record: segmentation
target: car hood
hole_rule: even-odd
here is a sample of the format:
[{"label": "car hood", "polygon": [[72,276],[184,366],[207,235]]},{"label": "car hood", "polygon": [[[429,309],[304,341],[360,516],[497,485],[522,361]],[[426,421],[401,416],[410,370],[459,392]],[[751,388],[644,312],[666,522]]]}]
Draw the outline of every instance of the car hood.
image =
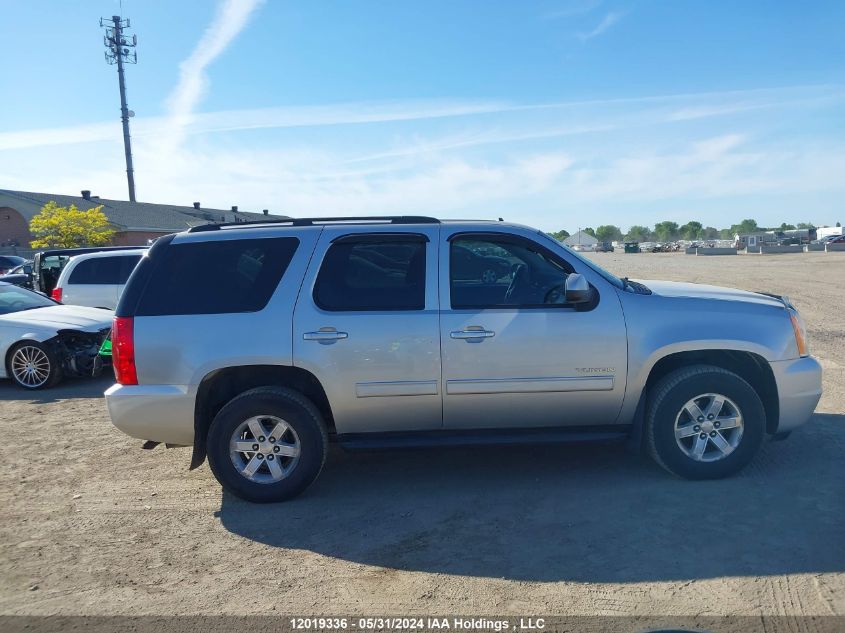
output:
[{"label": "car hood", "polygon": [[72,329],[94,332],[111,327],[113,313],[108,310],[81,306],[67,305],[55,305],[12,313],[0,316],[0,324],[9,325],[17,325],[57,330]]},{"label": "car hood", "polygon": [[636,280],[649,288],[655,295],[673,298],[685,298],[715,300],[743,302],[783,307],[784,303],[779,297],[736,289],[710,285],[656,280]]}]

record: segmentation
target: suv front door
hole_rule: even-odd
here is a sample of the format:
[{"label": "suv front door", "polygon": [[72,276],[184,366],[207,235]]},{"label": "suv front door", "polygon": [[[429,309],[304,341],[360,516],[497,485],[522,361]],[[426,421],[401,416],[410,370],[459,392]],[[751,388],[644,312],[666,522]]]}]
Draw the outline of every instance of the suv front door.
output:
[{"label": "suv front door", "polygon": [[439,339],[437,281],[439,226],[352,226],[325,226],[304,279],[294,314],[293,331],[294,364],[314,373],[324,387],[333,413],[336,431],[340,435],[372,432],[438,429],[442,427],[441,377]]},{"label": "suv front door", "polygon": [[[615,423],[621,407],[626,383],[627,348],[626,329],[619,298],[610,283],[573,258],[572,262],[526,236],[502,232],[464,233],[456,228],[442,236],[440,278],[444,429],[582,426]],[[570,273],[582,273],[593,288],[594,300],[578,306],[563,304],[562,287]],[[507,273],[495,279],[477,277],[461,269],[468,249],[476,258],[492,262],[508,261]]]}]

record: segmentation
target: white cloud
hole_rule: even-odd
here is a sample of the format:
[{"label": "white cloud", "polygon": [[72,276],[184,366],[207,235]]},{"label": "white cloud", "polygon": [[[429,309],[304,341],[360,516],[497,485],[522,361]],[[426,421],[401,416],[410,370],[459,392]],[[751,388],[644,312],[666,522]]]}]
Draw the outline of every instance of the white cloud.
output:
[{"label": "white cloud", "polygon": [[604,33],[621,19],[625,14],[621,12],[608,12],[597,26],[590,31],[585,33],[581,33],[577,36],[583,41],[587,41]]},{"label": "white cloud", "polygon": [[166,140],[174,145],[181,143],[184,131],[197,105],[207,89],[209,81],[206,72],[207,67],[224,51],[244,28],[250,17],[263,0],[223,0],[219,6],[212,22],[206,29],[200,40],[189,57],[180,64],[180,74],[178,83],[168,99],[170,135]]}]

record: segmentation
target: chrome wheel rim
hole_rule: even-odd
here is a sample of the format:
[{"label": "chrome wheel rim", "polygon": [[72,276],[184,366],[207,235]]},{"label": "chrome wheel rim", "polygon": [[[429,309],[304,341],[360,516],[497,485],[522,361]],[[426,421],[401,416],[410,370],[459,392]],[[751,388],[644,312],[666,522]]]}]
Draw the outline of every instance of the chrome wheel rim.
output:
[{"label": "chrome wheel rim", "polygon": [[493,269],[487,269],[482,272],[481,279],[482,282],[487,284],[494,283],[498,280],[498,275]]},{"label": "chrome wheel rim", "polygon": [[674,428],[676,443],[686,456],[698,462],[713,462],[726,458],[738,447],[744,432],[744,421],[740,410],[736,403],[722,394],[706,393],[690,399],[681,409],[676,417]]},{"label": "chrome wheel rim", "polygon": [[264,484],[277,482],[289,476],[298,464],[301,452],[301,445],[297,433],[287,422],[275,416],[255,416],[244,421],[235,429],[230,440],[230,459],[240,475],[252,482]]},{"label": "chrome wheel rim", "polygon": [[43,386],[49,379],[51,367],[49,358],[41,348],[31,345],[25,345],[16,349],[12,356],[10,364],[13,375],[18,383],[27,388],[35,388]]}]

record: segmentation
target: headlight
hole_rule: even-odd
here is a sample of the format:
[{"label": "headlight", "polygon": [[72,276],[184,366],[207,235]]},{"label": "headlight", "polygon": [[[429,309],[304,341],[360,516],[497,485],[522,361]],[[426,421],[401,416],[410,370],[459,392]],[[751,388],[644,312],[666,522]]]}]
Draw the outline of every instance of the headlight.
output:
[{"label": "headlight", "polygon": [[803,320],[797,310],[791,307],[790,306],[787,310],[794,332],[797,347],[800,356],[804,357],[809,355],[805,326]]}]

